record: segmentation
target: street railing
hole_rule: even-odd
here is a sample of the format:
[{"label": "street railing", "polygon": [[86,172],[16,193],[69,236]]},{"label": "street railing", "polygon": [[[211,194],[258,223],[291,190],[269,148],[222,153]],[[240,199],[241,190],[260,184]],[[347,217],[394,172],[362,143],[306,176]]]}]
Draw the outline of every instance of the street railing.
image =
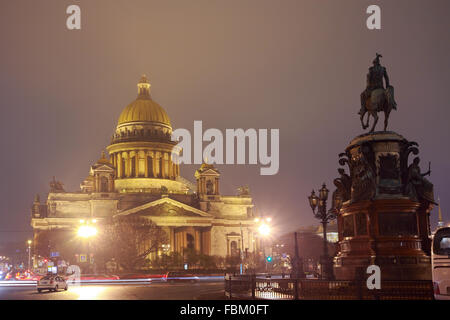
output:
[{"label": "street railing", "polygon": [[396,300],[433,300],[433,286],[431,281],[381,281],[381,289],[369,290],[365,281],[338,281],[299,279],[259,277],[256,275],[242,276],[227,275],[225,278],[225,295],[231,299],[262,299],[285,300]]}]

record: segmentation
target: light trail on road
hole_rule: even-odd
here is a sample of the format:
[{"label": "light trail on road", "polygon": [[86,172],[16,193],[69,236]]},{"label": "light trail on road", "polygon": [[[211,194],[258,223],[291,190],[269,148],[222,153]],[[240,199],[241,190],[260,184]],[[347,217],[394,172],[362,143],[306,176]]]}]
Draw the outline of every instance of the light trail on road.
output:
[{"label": "light trail on road", "polygon": [[0,286],[0,300],[190,300],[201,299],[212,300],[216,299],[220,300],[225,297],[223,296],[224,285],[222,281],[205,281],[194,283],[175,283],[157,282],[141,284],[124,284],[117,283],[117,285],[105,284],[93,284],[69,285],[68,290],[60,290],[56,292],[45,291],[38,293],[34,284],[29,284],[29,286]]},{"label": "light trail on road", "polygon": [[[143,285],[149,285],[152,283],[165,283],[168,281],[164,278],[143,278],[141,279],[117,279],[113,280],[109,279],[105,280],[101,279],[85,280],[71,280],[67,281],[69,286],[84,285],[134,285],[138,284]],[[7,281],[0,281],[0,287],[32,287],[37,285],[37,280],[9,280]],[[224,276],[198,276],[195,280],[202,281],[219,281],[224,280]],[[175,280],[190,279],[188,278],[172,278]]]}]

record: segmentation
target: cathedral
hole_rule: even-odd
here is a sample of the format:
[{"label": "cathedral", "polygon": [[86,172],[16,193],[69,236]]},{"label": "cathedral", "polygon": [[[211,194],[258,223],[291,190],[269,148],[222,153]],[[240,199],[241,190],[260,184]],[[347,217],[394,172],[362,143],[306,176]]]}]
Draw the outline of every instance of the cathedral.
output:
[{"label": "cathedral", "polygon": [[72,231],[78,229],[81,220],[96,219],[101,227],[101,220],[110,217],[132,215],[150,219],[164,230],[167,234],[168,243],[163,246],[171,252],[183,253],[187,247],[201,254],[224,257],[238,255],[241,249],[250,252],[255,252],[253,203],[247,187],[240,188],[237,196],[226,196],[220,194],[220,172],[211,164],[204,163],[195,173],[196,183],[191,182],[180,175],[180,166],[171,156],[172,152],[178,155],[181,151],[171,139],[172,129],[170,119],[164,109],[152,99],[150,92],[150,83],[144,75],[138,83],[138,97],[120,113],[116,129],[107,150],[109,157],[103,152],[101,158],[90,167],[89,174],[80,185],[80,190],[72,192],[65,191],[62,184],[53,178],[48,195],[43,204],[37,194],[32,207],[31,225],[34,231],[35,242],[39,240],[38,233],[68,230]]}]

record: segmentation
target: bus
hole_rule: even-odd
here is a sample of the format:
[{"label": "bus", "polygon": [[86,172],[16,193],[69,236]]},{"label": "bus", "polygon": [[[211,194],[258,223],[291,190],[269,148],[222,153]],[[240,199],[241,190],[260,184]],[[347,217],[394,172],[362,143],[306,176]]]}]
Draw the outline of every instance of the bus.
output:
[{"label": "bus", "polygon": [[440,228],[434,233],[432,243],[432,275],[434,291],[434,296],[436,300],[450,300],[450,227],[444,227]]}]

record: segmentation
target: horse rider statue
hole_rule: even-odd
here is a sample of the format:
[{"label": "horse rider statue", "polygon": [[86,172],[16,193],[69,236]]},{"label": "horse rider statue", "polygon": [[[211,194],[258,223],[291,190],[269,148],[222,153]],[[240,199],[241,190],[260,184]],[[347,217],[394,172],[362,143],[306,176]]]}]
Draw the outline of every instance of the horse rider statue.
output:
[{"label": "horse rider statue", "polygon": [[[389,115],[393,108],[395,111],[397,105],[394,99],[394,89],[390,84],[386,68],[380,65],[380,59],[383,55],[376,53],[376,57],[373,61],[373,66],[369,68],[369,72],[367,75],[367,87],[361,94],[361,109],[359,112],[362,126],[364,130],[369,127],[369,119],[371,114],[374,119],[374,123],[370,132],[373,132],[378,121],[378,112],[384,112],[385,116],[384,127],[384,131],[386,131],[388,123]],[[363,119],[366,113],[368,113],[367,122],[365,125]],[[386,90],[383,84],[383,77],[386,85]]]}]

